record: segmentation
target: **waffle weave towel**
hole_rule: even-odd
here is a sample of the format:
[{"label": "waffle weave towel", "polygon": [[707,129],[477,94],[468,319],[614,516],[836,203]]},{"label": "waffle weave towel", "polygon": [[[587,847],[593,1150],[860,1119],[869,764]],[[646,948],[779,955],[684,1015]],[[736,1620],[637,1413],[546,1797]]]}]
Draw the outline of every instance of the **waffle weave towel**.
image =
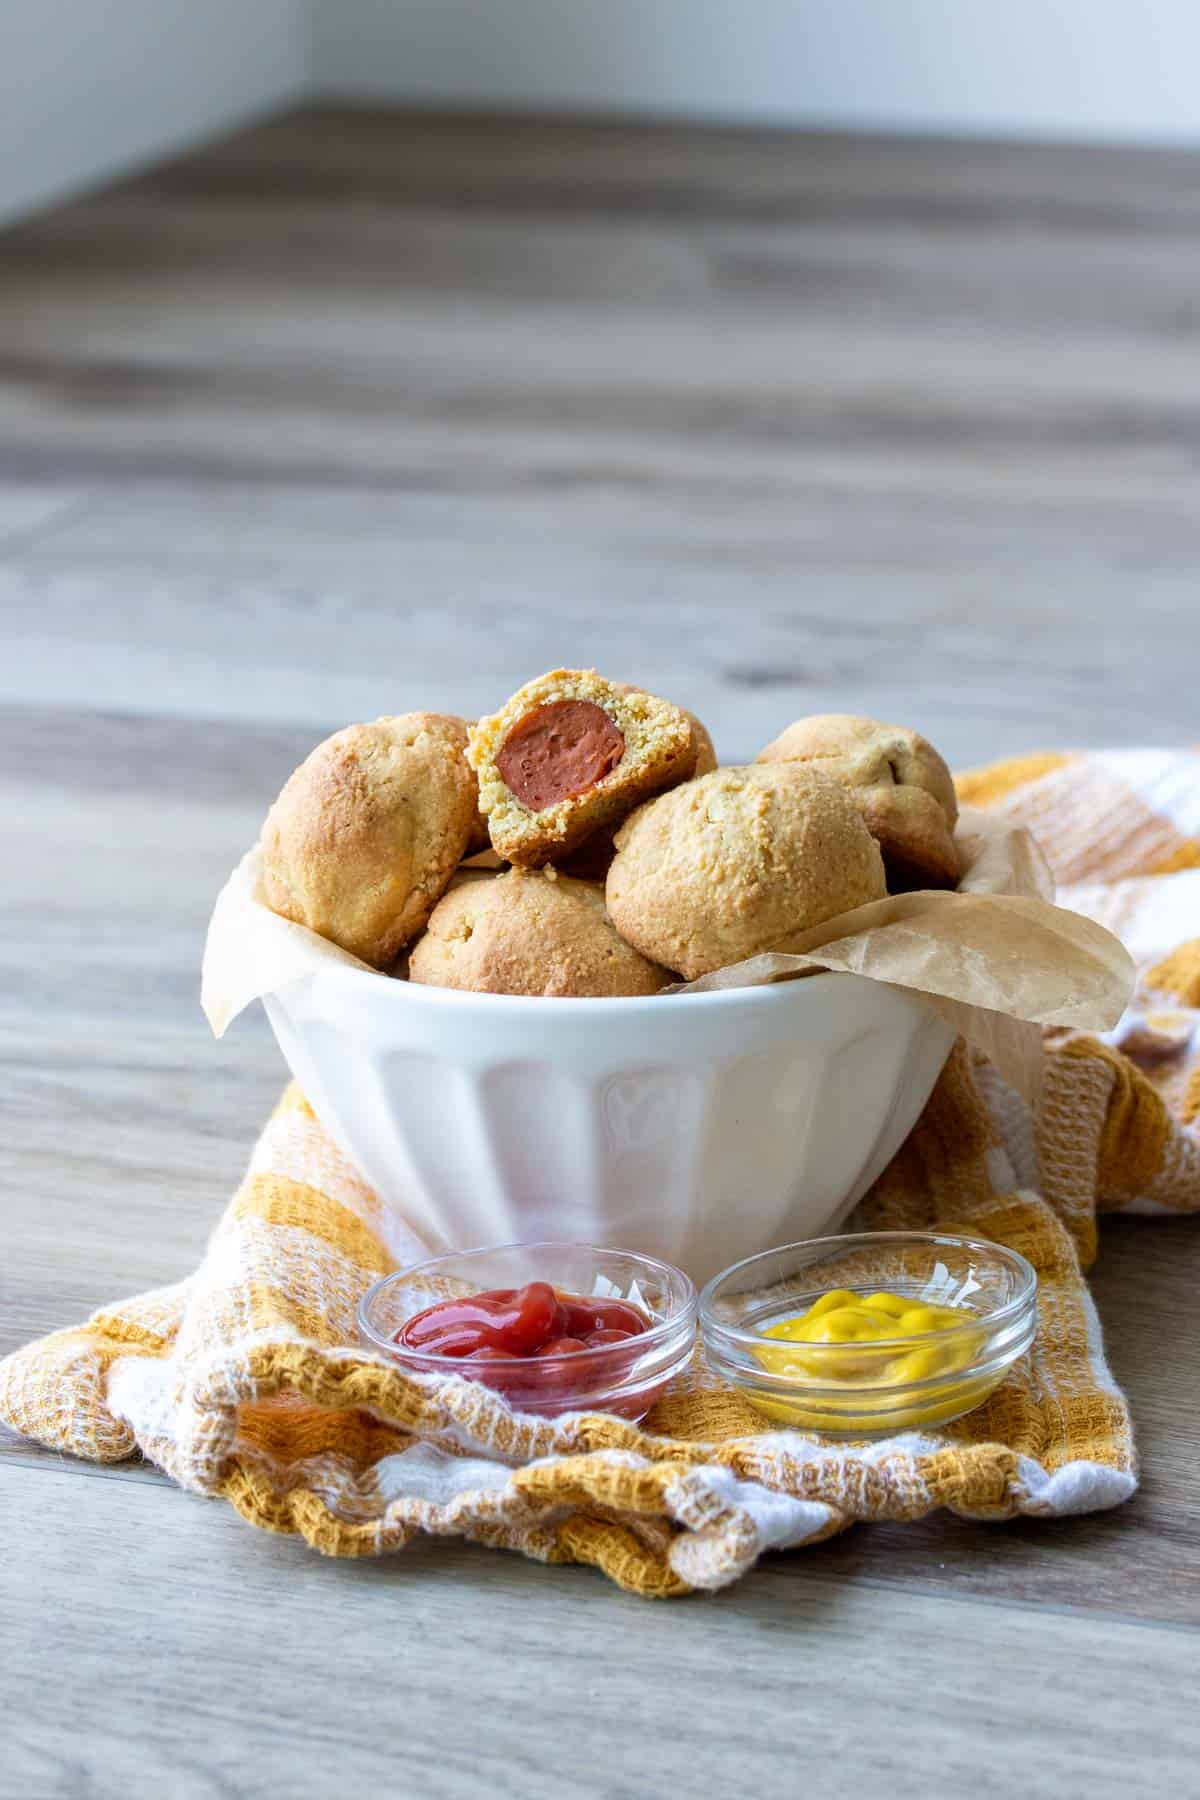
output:
[{"label": "waffle weave towel", "polygon": [[0,1418],[49,1446],[103,1462],[143,1453],[187,1488],[228,1499],[252,1524],[302,1535],[329,1555],[370,1555],[400,1548],[416,1533],[459,1534],[547,1561],[591,1562],[633,1592],[660,1596],[734,1581],[764,1550],[810,1544],[862,1519],[914,1519],[942,1507],[979,1519],[1066,1514],[1119,1504],[1137,1484],[1130,1416],[1105,1366],[1097,1320],[1082,1273],[1096,1252],[1098,1215],[1107,1210],[1171,1213],[1200,1210],[1200,864],[1200,754],[1144,752],[1029,757],[964,776],[963,799],[997,808],[1035,830],[1060,880],[1060,897],[1122,935],[1139,963],[1139,995],[1109,1043],[1077,1035],[1051,1037],[1038,1116],[960,1044],[913,1135],[859,1209],[872,1228],[950,1225],[1018,1248],[1039,1270],[1040,1324],[1037,1346],[983,1408],[937,1434],[908,1434],[869,1446],[824,1444],[793,1431],[774,1431],[698,1364],[660,1400],[642,1428],[599,1414],[548,1422],[513,1416],[489,1390],[456,1380],[416,1382],[354,1346],[354,1306],[369,1281],[412,1256],[402,1229],[335,1149],[297,1089],[287,1090],[197,1271],[182,1283],[103,1309],[83,1326],[47,1337],[0,1362]]}]

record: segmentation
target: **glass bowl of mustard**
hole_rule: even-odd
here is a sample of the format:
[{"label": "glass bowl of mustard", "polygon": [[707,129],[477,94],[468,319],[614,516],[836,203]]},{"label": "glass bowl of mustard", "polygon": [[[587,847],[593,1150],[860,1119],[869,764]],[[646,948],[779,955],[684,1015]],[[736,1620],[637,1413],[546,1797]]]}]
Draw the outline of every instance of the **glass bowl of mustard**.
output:
[{"label": "glass bowl of mustard", "polygon": [[1020,1254],[990,1241],[943,1233],[879,1232],[814,1239],[766,1251],[733,1265],[711,1280],[700,1296],[700,1332],[707,1362],[715,1375],[737,1387],[756,1410],[778,1425],[848,1439],[868,1439],[943,1425],[979,1406],[1034,1341],[1037,1321],[1037,1276]]}]

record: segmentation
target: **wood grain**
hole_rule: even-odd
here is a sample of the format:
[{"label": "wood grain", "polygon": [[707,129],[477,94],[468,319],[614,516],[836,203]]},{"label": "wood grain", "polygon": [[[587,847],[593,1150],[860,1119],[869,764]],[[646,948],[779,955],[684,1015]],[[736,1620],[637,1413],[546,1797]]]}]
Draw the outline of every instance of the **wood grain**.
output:
[{"label": "wood grain", "polygon": [[[1192,1634],[1067,1611],[1035,1618],[1018,1604],[962,1605],[957,1600],[811,1579],[775,1593],[769,1609],[749,1588],[657,1607],[624,1598],[591,1571],[519,1570],[520,1604],[503,1560],[458,1545],[424,1547],[391,1562],[328,1566],[293,1542],[254,1535],[216,1504],[120,1482],[83,1484],[61,1470],[37,1480],[37,1527],[24,1522],[31,1483],[25,1471],[0,1467],[0,1524],[28,1539],[26,1563],[0,1566],[12,1708],[5,1743],[14,1794],[326,1795],[360,1788],[448,1799],[487,1793],[513,1800],[557,1800],[565,1785],[586,1800],[640,1800],[648,1794],[698,1794],[716,1780],[738,1792],[773,1792],[789,1767],[844,1792],[885,1783],[902,1800],[940,1793],[1125,1796],[1142,1790],[1148,1732],[1165,1725]],[[1191,1793],[1200,1726],[1187,1708],[1154,1740],[1154,1780],[1168,1792]],[[47,1685],[37,1672],[46,1666],[73,1676]]]},{"label": "wood grain", "polygon": [[57,530],[31,528],[0,551],[0,599],[21,653],[0,667],[0,698],[89,705],[330,724],[392,704],[435,667],[447,706],[482,708],[537,666],[578,655],[580,638],[654,682],[685,682],[728,756],[746,754],[797,711],[852,703],[923,722],[960,762],[991,750],[1111,738],[1111,695],[1120,687],[1122,736],[1165,742],[1186,725],[1186,695],[1165,693],[1162,671],[1189,657],[1197,548],[1196,200],[1187,157],[438,118],[325,110],[291,116],[9,234],[0,284],[0,472],[73,505]]},{"label": "wood grain", "polygon": [[[920,724],[961,764],[1038,745],[1195,739],[1200,159],[1186,154],[948,144],[322,109],[289,115],[0,237],[0,823],[8,852],[0,896],[0,1351],[191,1267],[285,1073],[261,1019],[214,1045],[197,1008],[198,959],[210,900],[289,769],[317,736],[349,719],[419,706],[478,712],[540,667],[585,659],[675,693],[703,713],[726,760],[750,755],[797,712],[847,707]],[[893,1792],[939,1792],[1099,1794],[1194,1786],[1195,1733],[1172,1678],[1200,1626],[1199,1410],[1189,1355],[1165,1353],[1162,1319],[1187,1316],[1200,1274],[1195,1225],[1109,1220],[1094,1281],[1113,1366],[1135,1406],[1145,1478],[1137,1499],[1110,1516],[996,1528],[949,1520],[859,1530],[809,1552],[769,1559],[732,1593],[663,1609],[634,1605],[585,1570],[549,1571],[451,1544],[418,1547],[384,1565],[335,1566],[175,1491],[149,1468],[72,1465],[1,1432],[4,1766],[13,1793],[240,1795],[398,1784],[429,1794],[557,1792],[565,1743],[581,1796],[778,1786],[781,1754],[828,1762],[841,1785],[887,1777]]]}]

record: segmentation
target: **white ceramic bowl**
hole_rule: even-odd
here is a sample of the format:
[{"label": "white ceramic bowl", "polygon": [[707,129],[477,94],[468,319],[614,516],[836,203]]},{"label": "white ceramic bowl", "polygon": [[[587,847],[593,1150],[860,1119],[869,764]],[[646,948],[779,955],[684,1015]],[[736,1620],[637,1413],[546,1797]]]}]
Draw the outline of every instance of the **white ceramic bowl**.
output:
[{"label": "white ceramic bowl", "polygon": [[767,987],[664,997],[578,1000],[476,995],[391,980],[351,967],[330,967],[267,996],[266,1008],[285,1058],[319,1117],[382,1198],[435,1251],[549,1238],[618,1246],[676,1263],[698,1281],[763,1248],[835,1229],[913,1127],[951,1047],[954,1032],[917,997],[852,975],[827,973]]}]

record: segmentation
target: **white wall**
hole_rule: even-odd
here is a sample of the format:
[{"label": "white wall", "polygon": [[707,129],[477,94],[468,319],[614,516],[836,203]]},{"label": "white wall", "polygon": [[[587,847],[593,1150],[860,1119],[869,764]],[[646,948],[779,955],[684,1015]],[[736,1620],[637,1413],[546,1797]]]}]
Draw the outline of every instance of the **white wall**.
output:
[{"label": "white wall", "polygon": [[1200,0],[310,0],[313,80],[325,91],[363,97],[606,109],[764,122],[1043,136],[1132,138],[1153,142],[1200,140]]},{"label": "white wall", "polygon": [[309,74],[306,0],[0,0],[0,218],[11,217],[214,133],[303,92]]},{"label": "white wall", "polygon": [[1200,143],[1200,0],[0,0],[0,221],[179,149],[310,91],[364,98],[585,109],[759,122]]}]

